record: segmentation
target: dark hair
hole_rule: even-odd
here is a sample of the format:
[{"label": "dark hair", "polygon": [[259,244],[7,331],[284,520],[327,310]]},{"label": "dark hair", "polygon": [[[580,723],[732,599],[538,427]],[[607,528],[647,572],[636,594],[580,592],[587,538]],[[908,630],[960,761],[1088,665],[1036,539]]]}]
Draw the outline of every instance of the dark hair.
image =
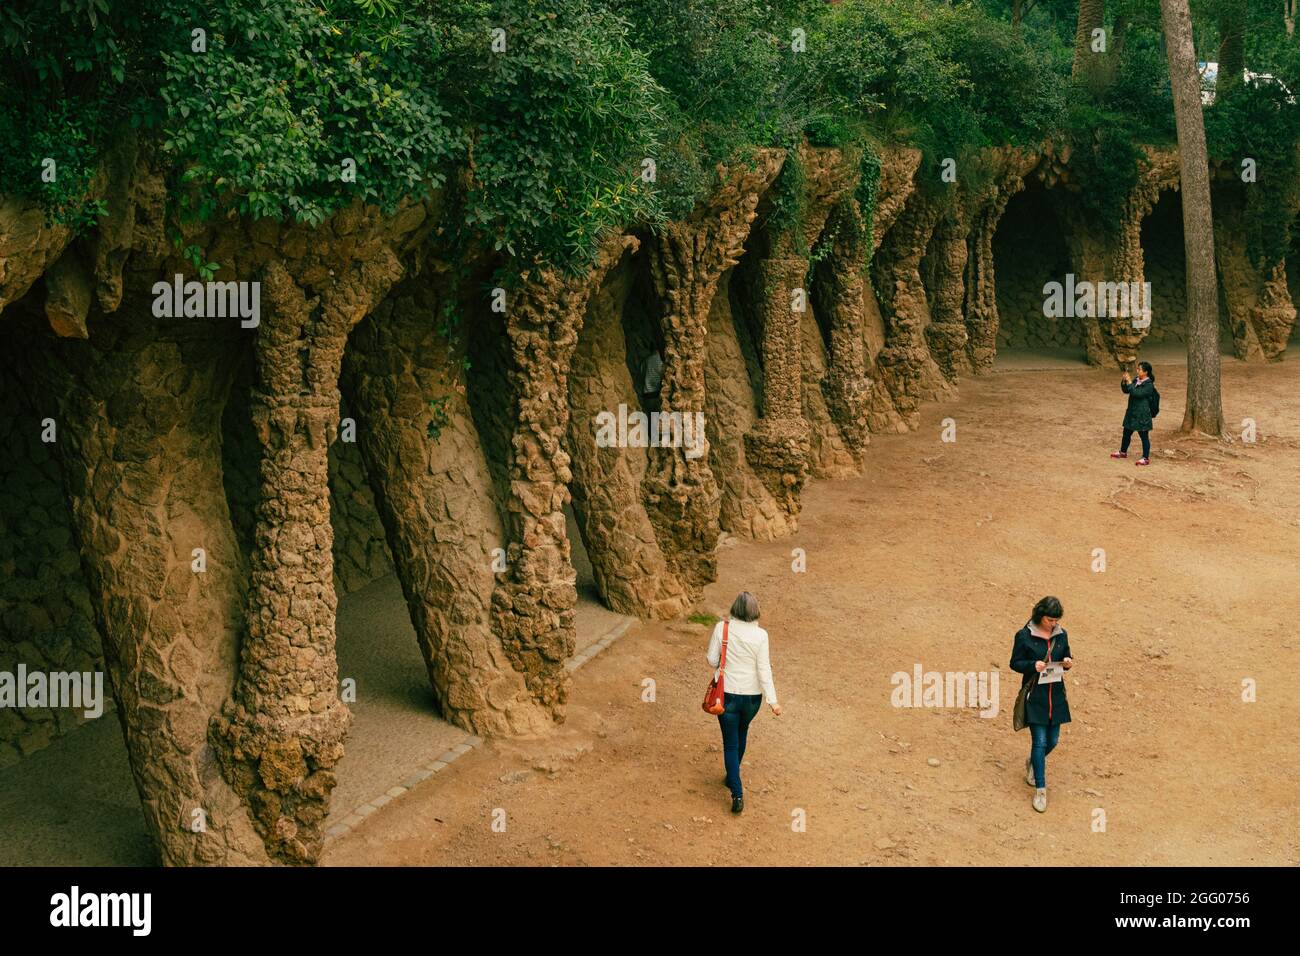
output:
[{"label": "dark hair", "polygon": [[1048,616],[1058,619],[1063,616],[1063,608],[1059,599],[1053,596],[1046,596],[1039,600],[1035,605],[1031,614],[1032,622],[1037,626],[1043,617]]},{"label": "dark hair", "polygon": [[730,617],[734,619],[749,622],[759,619],[759,606],[756,597],[747,591],[742,591],[735,600],[730,610]]},{"label": "dark hair", "polygon": [[1153,370],[1151,364],[1146,361],[1138,362],[1138,367],[1144,371],[1153,383],[1155,380]]}]

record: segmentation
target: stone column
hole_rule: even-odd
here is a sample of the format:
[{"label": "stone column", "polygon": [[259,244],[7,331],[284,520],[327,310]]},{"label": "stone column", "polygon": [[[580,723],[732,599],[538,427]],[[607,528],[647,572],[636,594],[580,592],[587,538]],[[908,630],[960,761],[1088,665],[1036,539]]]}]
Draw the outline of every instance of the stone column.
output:
[{"label": "stone column", "polygon": [[[763,370],[761,416],[745,438],[746,460],[786,514],[795,519],[800,512],[800,494],[807,475],[810,438],[808,422],[803,417],[802,386],[802,313],[812,309],[805,280],[809,260],[790,255],[786,248],[778,247],[777,254],[756,264],[755,300],[759,321],[759,351]],[[798,294],[803,310],[796,310],[794,299]]]},{"label": "stone column", "polygon": [[974,217],[968,241],[968,254],[966,276],[966,325],[967,329],[966,368],[976,376],[991,371],[995,360],[998,330],[1000,322],[996,296],[995,260],[993,253],[993,238],[1010,199],[1024,187],[1023,174],[1029,171],[1027,162],[1024,168],[1004,174],[990,190]]},{"label": "stone column", "polygon": [[598,415],[620,416],[620,405],[631,415],[640,412],[638,390],[629,371],[622,313],[633,279],[628,255],[589,303],[568,378],[568,400],[571,412],[567,438],[573,476],[571,487],[575,517],[580,526],[598,590],[611,610],[644,618],[671,619],[688,612],[691,602],[689,593],[669,567],[657,541],[640,492],[650,453],[645,448],[609,446],[598,444]]},{"label": "stone column", "polygon": [[929,322],[929,306],[920,270],[920,263],[930,239],[946,208],[946,197],[914,192],[900,217],[884,238],[875,262],[875,283],[886,325],[886,342],[877,359],[882,379],[894,401],[895,406],[910,428],[917,427],[920,401],[938,399],[946,395],[950,387],[930,354],[924,331]]},{"label": "stone column", "polygon": [[516,422],[512,439],[513,456],[509,468],[507,569],[493,594],[493,621],[507,656],[523,675],[532,698],[559,720],[569,693],[565,662],[574,649],[576,588],[563,507],[569,502],[570,459],[564,447],[569,421],[568,376],[587,301],[633,240],[621,237],[609,242],[588,274],[574,278],[549,270],[525,274],[507,307],[507,333],[512,353],[507,377],[515,400]]},{"label": "stone column", "polygon": [[1278,360],[1282,356],[1296,318],[1296,310],[1290,299],[1284,260],[1263,269],[1249,255],[1245,232],[1245,208],[1239,185],[1228,183],[1215,191],[1215,239],[1216,255],[1236,357],[1248,361]]},{"label": "stone column", "polygon": [[249,805],[252,818],[272,858],[289,863],[312,863],[320,853],[322,827],[351,715],[338,697],[331,524],[329,518],[328,449],[338,433],[340,365],[349,330],[380,300],[401,271],[391,252],[381,247],[365,259],[334,268],[335,275],[318,277],[320,295],[309,299],[279,259],[265,266],[261,290],[264,308],[255,344],[257,375],[252,398],[253,425],[261,448],[260,487],[252,554],[247,636],[243,644],[237,686],[209,732],[225,777]]},{"label": "stone column", "polygon": [[[1071,205],[1064,205],[1060,211],[1060,219],[1068,225],[1067,241],[1076,284],[1086,281],[1095,285],[1107,281],[1110,263],[1113,257],[1113,244],[1102,230]],[[1104,323],[1095,315],[1075,318],[1084,326],[1084,340],[1087,362],[1092,365],[1111,368],[1118,367],[1109,323]]]},{"label": "stone column", "polygon": [[97,624],[104,639],[105,662],[147,828],[164,865],[240,865],[265,863],[268,857],[240,799],[221,776],[207,738],[207,725],[233,687],[247,576],[234,535],[221,476],[221,413],[230,391],[237,340],[193,319],[156,320],[146,299],[136,299],[112,317],[91,313],[90,341],[48,341],[38,349],[43,362],[30,388],[56,421],[62,468]]},{"label": "stone column", "polygon": [[852,196],[846,196],[837,203],[827,222],[834,236],[824,276],[827,287],[818,304],[826,311],[830,333],[830,365],[824,389],[827,405],[851,455],[860,462],[869,440],[867,424],[872,384],[868,371],[865,342],[865,268],[861,216],[857,202]]},{"label": "stone column", "polygon": [[434,278],[408,282],[357,328],[350,341],[343,374],[349,406],[357,417],[359,445],[439,709],[444,719],[482,736],[539,732],[551,724],[549,711],[535,702],[491,627],[491,601],[496,582],[493,551],[505,545],[505,533],[492,498],[491,478],[466,395],[464,340],[452,344],[436,330],[447,292]]},{"label": "stone column", "polygon": [[926,256],[930,263],[931,299],[931,319],[924,331],[931,354],[948,382],[955,383],[959,371],[963,369],[968,336],[963,312],[966,290],[965,280],[968,257],[967,239],[969,224],[959,200],[940,221],[929,244]]},{"label": "stone column", "polygon": [[[706,333],[709,309],[723,271],[739,262],[759,198],[775,178],[781,162],[781,154],[766,150],[757,156],[753,168],[742,166],[722,171],[722,186],[687,221],[669,223],[645,242],[653,285],[661,303],[665,353],[665,364],[660,395],[662,412],[692,414],[705,410]],[[716,545],[719,533],[720,492],[708,464],[708,455],[687,458],[685,448],[653,448],[642,491],[655,532],[665,556],[694,599],[716,575]]]}]

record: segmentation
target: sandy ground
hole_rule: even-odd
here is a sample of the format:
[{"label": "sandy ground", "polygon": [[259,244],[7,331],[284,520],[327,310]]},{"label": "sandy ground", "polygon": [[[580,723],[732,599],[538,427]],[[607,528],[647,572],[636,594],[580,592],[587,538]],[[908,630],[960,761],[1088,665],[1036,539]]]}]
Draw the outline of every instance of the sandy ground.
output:
[{"label": "sandy ground", "polygon": [[[960,401],[924,408],[919,432],[874,438],[861,479],[809,484],[799,535],[776,543],[729,542],[703,606],[719,612],[742,587],[759,594],[785,715],[755,720],[744,770],[747,810],[736,818],[728,810],[716,721],[701,712],[707,630],[684,622],[639,625],[575,675],[568,721],[546,738],[492,742],[371,817],[326,852],[328,864],[969,864],[1196,865],[1300,863],[1300,752],[1295,735],[1300,706],[1291,683],[1300,642],[1300,361],[1261,367],[1224,363],[1226,420],[1255,419],[1258,442],[1223,444],[1179,438],[1185,372],[1157,365],[1162,404],[1152,468],[1111,460],[1125,403],[1114,373],[1064,365],[1047,371],[1008,371],[962,384]],[[1049,812],[1035,814],[1021,773],[1029,737],[1009,727],[1018,678],[1006,668],[1012,638],[1038,596],[1061,596],[1077,666],[1067,678],[1074,719],[1048,763]],[[1001,672],[998,715],[986,720],[973,710],[891,707],[891,674],[923,670]],[[940,442],[943,418],[957,422],[957,442]],[[806,551],[807,571],[792,572],[793,548]],[[1242,702],[1242,681],[1257,681],[1257,701]],[[1091,570],[1097,547],[1106,552],[1105,572]],[[655,681],[654,702],[642,700],[645,679]]]}]

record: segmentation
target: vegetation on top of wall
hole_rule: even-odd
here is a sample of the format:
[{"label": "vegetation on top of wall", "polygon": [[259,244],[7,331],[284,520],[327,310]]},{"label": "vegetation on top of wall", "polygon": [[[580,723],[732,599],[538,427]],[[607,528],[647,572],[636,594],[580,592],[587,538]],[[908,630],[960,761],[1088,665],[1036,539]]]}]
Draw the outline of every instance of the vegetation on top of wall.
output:
[{"label": "vegetation on top of wall", "polygon": [[[921,188],[941,188],[946,159],[972,192],[982,166],[969,160],[985,146],[1069,142],[1081,199],[1101,223],[1112,222],[1140,172],[1141,144],[1173,142],[1172,110],[1155,0],[1113,0],[1114,46],[1103,83],[1077,84],[1070,77],[1076,5],[1061,0],[1015,5],[997,0],[784,0],[131,0],[13,0],[0,8],[0,181],[5,192],[40,199],[52,220],[87,229],[102,211],[89,189],[105,150],[127,123],[146,135],[173,176],[172,209],[179,217],[266,216],[315,224],[357,198],[387,209],[440,188],[455,192],[457,241],[499,250],[516,261],[582,269],[611,231],[684,217],[714,188],[717,164],[746,162],[756,149],[835,146],[863,162],[859,201],[873,202],[881,146],[901,142],[922,148]],[[1254,251],[1267,259],[1283,246],[1295,175],[1296,109],[1251,88],[1206,110],[1212,153],[1226,161],[1251,150],[1271,179],[1249,199]],[[1294,43],[1248,30],[1248,59],[1300,89]],[[784,228],[798,224],[797,162],[781,174],[774,206]],[[1032,11],[1013,28],[1012,9]]]}]

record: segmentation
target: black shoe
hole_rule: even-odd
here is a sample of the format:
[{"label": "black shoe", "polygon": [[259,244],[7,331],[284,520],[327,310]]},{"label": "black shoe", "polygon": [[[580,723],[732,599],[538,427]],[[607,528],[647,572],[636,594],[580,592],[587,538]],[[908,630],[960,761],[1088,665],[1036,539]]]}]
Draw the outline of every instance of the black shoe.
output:
[{"label": "black shoe", "polygon": [[733,796],[731,812],[734,814],[738,814],[743,811],[744,807],[743,797]]}]

